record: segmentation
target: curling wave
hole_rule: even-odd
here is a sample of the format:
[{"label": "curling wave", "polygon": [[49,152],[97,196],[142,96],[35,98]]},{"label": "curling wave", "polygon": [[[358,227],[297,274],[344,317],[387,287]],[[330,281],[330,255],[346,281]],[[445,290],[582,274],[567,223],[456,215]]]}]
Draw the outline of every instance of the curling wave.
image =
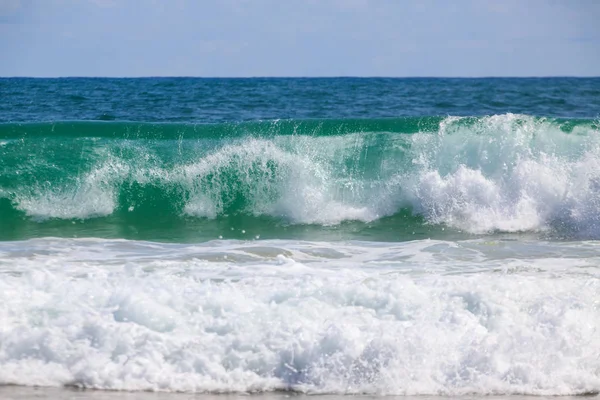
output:
[{"label": "curling wave", "polygon": [[558,120],[506,114],[486,117],[406,118],[393,120],[281,121],[212,125],[110,123],[7,124],[0,126],[0,217],[14,226],[17,238],[30,237],[45,230],[111,237],[111,232],[152,239],[151,230],[183,227],[213,235],[230,225],[253,225],[255,231],[294,230],[294,226],[337,227],[350,238],[366,229],[380,229],[382,233],[409,234],[420,229],[432,237],[447,230],[472,234],[487,234],[495,232],[544,232],[563,236],[596,237],[600,235],[600,133],[597,123],[589,120]]}]

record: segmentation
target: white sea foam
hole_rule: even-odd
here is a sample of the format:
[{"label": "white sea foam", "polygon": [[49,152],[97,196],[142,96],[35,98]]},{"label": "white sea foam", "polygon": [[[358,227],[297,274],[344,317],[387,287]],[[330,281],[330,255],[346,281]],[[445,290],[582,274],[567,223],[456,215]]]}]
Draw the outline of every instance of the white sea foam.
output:
[{"label": "white sea foam", "polygon": [[425,135],[413,135],[412,153],[419,156],[415,159],[420,168],[406,177],[410,202],[417,212],[423,214],[429,222],[446,224],[469,232],[482,233],[496,230],[508,232],[546,230],[557,224],[582,236],[599,236],[600,229],[600,133],[591,128],[583,135],[574,133],[565,134],[557,124],[522,116],[509,114],[480,119],[477,124],[465,126],[458,117],[447,119],[441,126],[439,136]]},{"label": "white sea foam", "polygon": [[43,385],[73,385],[104,389],[222,392],[288,389],[312,393],[436,394],[536,394],[559,395],[600,391],[600,248],[596,242],[550,242],[482,241],[448,242],[428,240],[393,244],[262,241],[250,242],[220,241],[197,245],[165,244],[126,241],[41,239],[24,242],[0,242],[0,384]]}]

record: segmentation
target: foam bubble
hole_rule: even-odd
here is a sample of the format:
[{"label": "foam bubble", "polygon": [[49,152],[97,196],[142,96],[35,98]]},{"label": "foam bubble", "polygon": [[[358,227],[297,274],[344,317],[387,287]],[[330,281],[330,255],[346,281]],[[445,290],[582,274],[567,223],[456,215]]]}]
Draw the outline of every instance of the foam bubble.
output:
[{"label": "foam bubble", "polygon": [[465,242],[422,241],[394,244],[263,241],[255,242],[216,241],[202,245],[158,244],[144,242],[46,239],[26,242],[1,242],[0,320],[0,384],[41,385],[74,385],[100,389],[211,392],[238,392],[290,390],[312,393],[352,393],[433,395],[504,394],[565,395],[600,391],[600,353],[599,252],[596,243]]}]

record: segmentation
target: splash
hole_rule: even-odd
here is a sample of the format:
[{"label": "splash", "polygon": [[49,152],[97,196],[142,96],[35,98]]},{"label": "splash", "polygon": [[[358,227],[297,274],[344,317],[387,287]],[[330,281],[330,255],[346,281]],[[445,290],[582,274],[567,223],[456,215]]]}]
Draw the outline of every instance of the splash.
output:
[{"label": "splash", "polygon": [[[0,184],[2,196],[10,201],[10,207],[0,205],[0,213],[14,213],[17,209],[37,221],[104,218],[119,215],[142,230],[149,214],[158,213],[166,220],[198,219],[205,222],[233,218],[267,219],[286,225],[334,226],[350,221],[368,224],[408,213],[414,215],[412,222],[398,224],[397,231],[412,229],[418,221],[430,226],[475,234],[499,232],[550,232],[565,236],[597,237],[600,233],[600,138],[596,124],[590,121],[563,121],[506,114],[476,118],[452,117],[423,121],[353,122],[312,122],[309,128],[299,121],[292,130],[289,121],[237,126],[231,136],[156,137],[152,139],[140,133],[136,138],[90,137],[80,134],[70,139],[58,138],[11,140],[0,148],[5,164]],[[23,158],[23,153],[31,150],[31,146],[38,147],[36,158]],[[413,132],[420,125],[424,130]]]}]

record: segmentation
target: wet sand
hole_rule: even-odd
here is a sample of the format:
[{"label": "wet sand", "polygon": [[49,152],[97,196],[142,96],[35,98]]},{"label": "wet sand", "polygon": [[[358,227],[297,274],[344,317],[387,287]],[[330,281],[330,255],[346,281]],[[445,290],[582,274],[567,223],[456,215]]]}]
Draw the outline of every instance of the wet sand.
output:
[{"label": "wet sand", "polygon": [[504,396],[450,396],[446,397],[428,396],[373,396],[369,395],[359,396],[335,395],[309,395],[281,392],[253,394],[203,394],[181,393],[139,392],[128,392],[93,390],[84,390],[68,388],[57,388],[10,386],[0,386],[0,400],[43,400],[47,399],[58,400],[289,400],[293,398],[293,400],[343,400],[352,397],[358,400],[372,400],[385,398],[385,400],[438,400],[449,399],[474,400],[499,400],[503,399],[516,400],[581,400],[585,399],[600,400],[600,395],[594,393],[587,396],[522,396],[518,395]]}]

